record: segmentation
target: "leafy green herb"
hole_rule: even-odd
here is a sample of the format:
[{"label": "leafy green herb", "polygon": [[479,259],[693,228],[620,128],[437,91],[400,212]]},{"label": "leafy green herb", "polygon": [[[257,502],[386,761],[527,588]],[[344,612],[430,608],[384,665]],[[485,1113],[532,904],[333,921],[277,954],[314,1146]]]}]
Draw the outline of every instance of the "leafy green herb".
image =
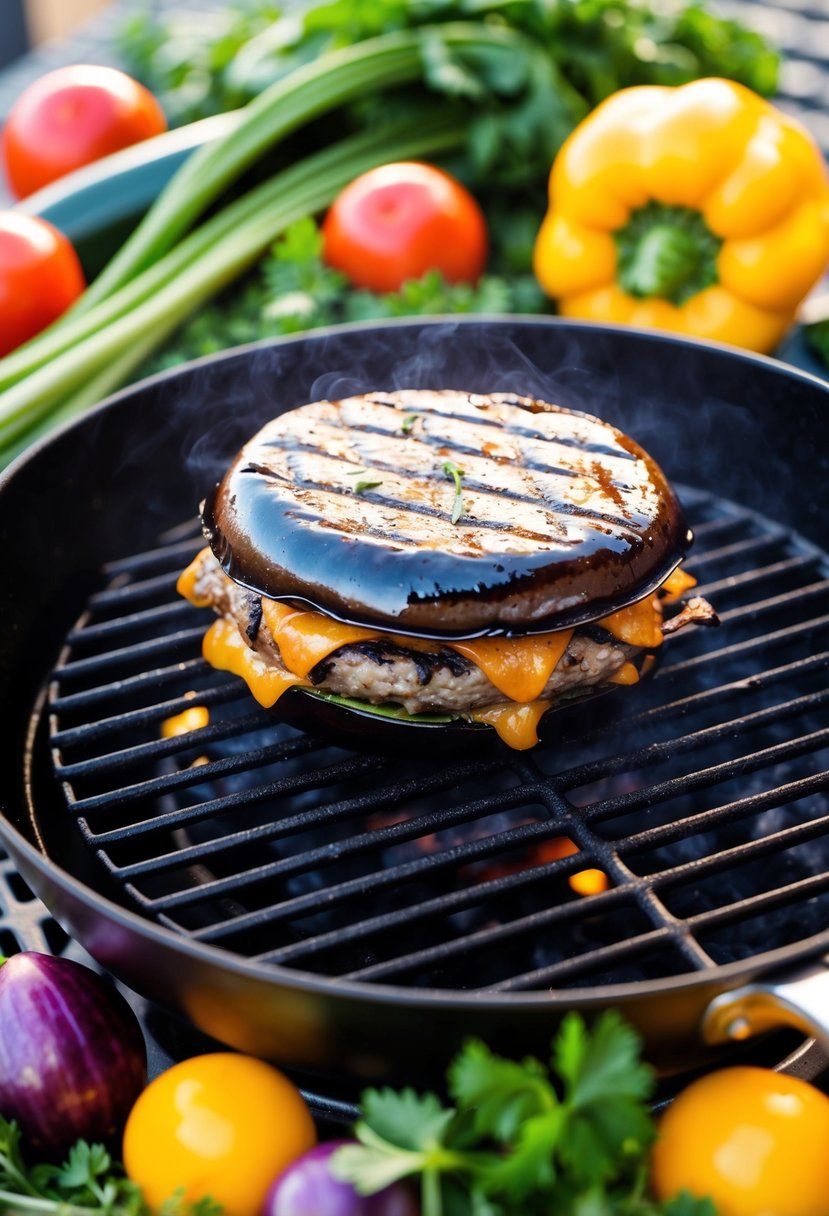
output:
[{"label": "leafy green herb", "polygon": [[[40,1163],[29,1167],[21,1151],[19,1129],[16,1123],[0,1117],[0,1212],[54,1216],[152,1216],[137,1185],[125,1177],[122,1166],[114,1161],[104,1145],[79,1140],[71,1149],[63,1164]],[[161,1207],[159,1216],[220,1216],[222,1208],[209,1197],[192,1204],[184,1200],[182,1191],[171,1196]]]},{"label": "leafy green herb", "polygon": [[[548,52],[562,82],[561,95],[551,99],[566,116],[570,104],[593,106],[617,88],[640,83],[679,84],[698,76],[718,75],[736,79],[767,96],[776,90],[778,60],[767,41],[741,23],[719,15],[701,0],[545,0],[415,0],[309,0],[289,7],[264,0],[249,0],[209,13],[176,8],[132,14],[119,32],[119,50],[125,65],[158,95],[172,122],[181,123],[238,106],[293,69],[326,52],[388,31],[452,20],[485,19],[506,23],[538,40]],[[438,41],[430,50],[430,75],[448,90],[474,98],[479,89],[473,72]],[[521,63],[500,61],[496,70],[518,97],[526,86],[526,69]]]},{"label": "leafy green herb", "polygon": [[806,340],[809,346],[823,362],[825,366],[829,369],[829,317],[806,326],[804,330]]},{"label": "leafy green herb", "polygon": [[418,416],[416,413],[410,413],[405,415],[401,423],[401,431],[405,434],[410,434],[417,420]]},{"label": "leafy green herb", "polygon": [[[475,286],[467,283],[449,284],[438,271],[427,272],[422,278],[406,282],[399,291],[383,295],[353,290],[344,274],[327,266],[322,259],[323,240],[318,223],[306,216],[290,226],[270,248],[255,272],[230,292],[198,311],[159,353],[146,362],[136,375],[142,375],[171,367],[183,361],[215,353],[225,347],[339,323],[415,315],[478,313],[536,313],[550,308],[531,275],[484,275]],[[409,434],[418,415],[405,415],[400,430]]]},{"label": "leafy green herb", "polygon": [[460,518],[463,510],[462,478],[464,474],[464,470],[460,468],[452,461],[445,461],[442,465],[442,470],[445,475],[453,480],[455,487],[455,494],[451,514],[451,523],[456,524]]},{"label": "leafy green herb", "polygon": [[115,1167],[109,1153],[102,1145],[79,1141],[71,1150],[63,1165],[39,1164],[29,1169],[20,1149],[20,1134],[17,1125],[0,1117],[0,1210],[80,1216],[95,1213],[101,1216],[142,1216],[147,1210],[137,1186],[124,1177],[123,1172]]},{"label": "leafy green herb", "polygon": [[360,1144],[339,1149],[333,1160],[334,1171],[366,1196],[404,1177],[420,1181],[422,1216],[614,1216],[717,1216],[712,1203],[685,1193],[662,1205],[648,1198],[646,1190],[648,1152],[656,1131],[648,1104],[653,1088],[653,1073],[639,1058],[640,1043],[634,1031],[612,1010],[600,1016],[591,1030],[575,1012],[566,1016],[554,1040],[549,1065],[531,1057],[519,1062],[499,1057],[478,1040],[469,1040],[447,1070],[449,1105],[432,1093],[418,1094],[412,1090],[369,1090],[362,1096],[361,1115],[355,1131]]},{"label": "leafy green herb", "polygon": [[354,490],[355,493],[360,494],[371,489],[373,489],[383,484],[381,480],[363,479],[355,483]]}]

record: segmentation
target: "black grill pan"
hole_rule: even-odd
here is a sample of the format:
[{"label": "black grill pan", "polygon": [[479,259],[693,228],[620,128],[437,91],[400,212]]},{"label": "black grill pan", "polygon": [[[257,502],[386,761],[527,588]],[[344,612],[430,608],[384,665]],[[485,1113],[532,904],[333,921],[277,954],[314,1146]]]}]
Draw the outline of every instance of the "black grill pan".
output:
[{"label": "black grill pan", "polygon": [[[827,668],[829,605],[825,488],[829,471],[829,387],[777,361],[667,336],[548,319],[474,318],[352,326],[240,349],[149,380],[115,397],[27,454],[0,480],[0,513],[4,574],[0,596],[0,695],[6,708],[0,771],[0,834],[24,876],[61,923],[104,965],[143,995],[184,1011],[203,1030],[234,1046],[306,1069],[417,1081],[434,1077],[466,1034],[481,1034],[502,1051],[543,1051],[563,1010],[620,1006],[645,1034],[650,1058],[668,1072],[708,1059],[712,1042],[790,1022],[813,1026],[829,933],[829,842]],[[196,506],[246,437],[274,414],[318,397],[404,386],[529,393],[598,414],[631,434],[655,456],[680,491],[698,535],[690,564],[723,614],[723,629],[673,641],[655,680],[551,718],[538,752],[387,757],[362,741],[359,752],[330,747],[325,738],[269,726],[232,681],[199,668],[200,615],[170,593],[176,570],[197,544]],[[158,743],[159,718],[182,709],[193,679],[211,708],[211,725],[194,741]],[[578,901],[566,881],[588,862],[610,875],[610,889]],[[533,847],[561,833],[579,841],[581,857],[539,861]],[[191,742],[207,750],[207,778],[197,783],[180,771]],[[253,770],[256,811],[238,773]],[[463,831],[486,820],[489,834]],[[405,852],[428,838],[431,851]]]}]

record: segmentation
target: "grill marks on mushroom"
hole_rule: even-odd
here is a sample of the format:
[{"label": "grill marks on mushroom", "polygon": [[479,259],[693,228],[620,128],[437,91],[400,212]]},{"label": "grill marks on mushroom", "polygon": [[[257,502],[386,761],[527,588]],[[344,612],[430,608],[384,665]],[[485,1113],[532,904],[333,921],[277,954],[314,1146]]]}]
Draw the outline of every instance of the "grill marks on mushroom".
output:
[{"label": "grill marks on mushroom", "polygon": [[[214,551],[227,574],[273,599],[297,598],[344,621],[422,635],[474,636],[482,632],[554,630],[585,621],[638,599],[655,589],[677,563],[691,540],[678,502],[656,462],[621,431],[592,416],[513,394],[480,395],[452,390],[403,390],[307,404],[276,417],[246,444],[205,506],[204,523]],[[458,488],[444,469],[462,469],[459,515]]]}]

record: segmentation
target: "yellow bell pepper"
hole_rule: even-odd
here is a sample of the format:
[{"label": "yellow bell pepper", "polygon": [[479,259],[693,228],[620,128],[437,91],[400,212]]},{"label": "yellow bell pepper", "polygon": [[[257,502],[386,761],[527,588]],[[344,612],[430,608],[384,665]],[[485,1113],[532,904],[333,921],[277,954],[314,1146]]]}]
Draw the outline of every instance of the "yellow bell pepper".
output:
[{"label": "yellow bell pepper", "polygon": [[534,245],[534,270],[543,290],[556,300],[563,316],[659,328],[716,340],[764,352],[774,347],[794,320],[798,306],[829,264],[829,180],[818,147],[803,127],[741,84],[711,77],[678,87],[642,86],[621,90],[602,103],[579,125],[562,147],[550,171],[550,204]]}]

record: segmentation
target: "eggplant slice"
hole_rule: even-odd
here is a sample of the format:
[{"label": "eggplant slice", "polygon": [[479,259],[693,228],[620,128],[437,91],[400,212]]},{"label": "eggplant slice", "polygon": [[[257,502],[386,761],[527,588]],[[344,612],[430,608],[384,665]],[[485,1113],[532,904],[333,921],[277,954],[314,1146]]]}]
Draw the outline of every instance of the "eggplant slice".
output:
[{"label": "eggplant slice", "polygon": [[242,449],[202,511],[206,534],[221,566],[232,579],[266,597],[322,611],[344,622],[430,638],[547,632],[602,617],[653,592],[681,560],[693,540],[679,503],[660,468],[634,441],[604,421],[531,398],[452,391],[400,390],[306,405],[283,414],[264,427]]}]

